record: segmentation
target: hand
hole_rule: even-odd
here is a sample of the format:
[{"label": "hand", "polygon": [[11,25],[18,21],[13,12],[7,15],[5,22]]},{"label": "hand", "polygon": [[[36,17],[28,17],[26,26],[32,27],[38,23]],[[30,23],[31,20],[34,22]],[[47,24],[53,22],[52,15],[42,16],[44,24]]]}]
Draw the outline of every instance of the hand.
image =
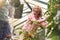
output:
[{"label": "hand", "polygon": [[45,27],[49,24],[47,23],[49,22],[45,21],[41,23],[41,26]]}]

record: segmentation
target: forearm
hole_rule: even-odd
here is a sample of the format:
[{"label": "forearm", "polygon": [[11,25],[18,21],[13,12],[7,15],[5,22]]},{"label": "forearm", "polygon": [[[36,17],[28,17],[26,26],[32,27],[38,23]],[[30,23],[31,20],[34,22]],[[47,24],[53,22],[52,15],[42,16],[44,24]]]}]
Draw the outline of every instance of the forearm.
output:
[{"label": "forearm", "polygon": [[42,26],[45,27],[49,24],[48,23],[45,19],[44,21],[39,21],[38,26]]}]

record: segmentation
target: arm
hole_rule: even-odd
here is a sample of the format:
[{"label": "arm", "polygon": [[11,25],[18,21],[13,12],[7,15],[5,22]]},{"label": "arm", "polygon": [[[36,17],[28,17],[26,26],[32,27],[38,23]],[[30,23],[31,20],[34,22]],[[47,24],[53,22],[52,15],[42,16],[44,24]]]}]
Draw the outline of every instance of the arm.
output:
[{"label": "arm", "polygon": [[39,20],[40,24],[39,25],[43,27],[46,27],[48,24],[48,22],[47,22],[45,17],[44,17]]}]

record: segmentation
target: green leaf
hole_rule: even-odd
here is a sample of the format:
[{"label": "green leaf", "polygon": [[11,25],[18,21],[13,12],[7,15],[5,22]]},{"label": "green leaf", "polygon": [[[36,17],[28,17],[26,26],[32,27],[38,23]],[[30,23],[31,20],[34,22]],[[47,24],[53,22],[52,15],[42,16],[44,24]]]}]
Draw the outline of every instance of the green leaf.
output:
[{"label": "green leaf", "polygon": [[[46,36],[53,30],[51,29],[55,27],[55,24],[54,23],[50,23],[52,24],[47,27],[47,31]],[[49,34],[49,36],[50,36],[50,35]]]},{"label": "green leaf", "polygon": [[20,31],[19,34],[20,35],[24,32]]}]

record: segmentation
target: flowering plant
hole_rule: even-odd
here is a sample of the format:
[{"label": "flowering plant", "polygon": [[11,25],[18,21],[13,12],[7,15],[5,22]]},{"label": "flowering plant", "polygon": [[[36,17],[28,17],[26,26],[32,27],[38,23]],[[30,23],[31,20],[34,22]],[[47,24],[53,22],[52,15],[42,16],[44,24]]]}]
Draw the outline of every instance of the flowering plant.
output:
[{"label": "flowering plant", "polygon": [[[46,25],[46,22],[44,22],[44,23],[42,22],[41,24],[39,20],[34,21],[32,19],[29,24],[25,24],[25,26],[23,27],[23,29],[22,29],[23,31],[22,31],[22,34],[24,34],[24,37],[23,40],[32,40],[33,39],[34,40],[34,39],[38,39],[39,40],[41,35],[40,34],[41,33],[41,30],[43,31],[44,28],[42,26],[44,26],[44,24]],[[36,37],[38,34],[39,38],[38,37]],[[23,29],[24,29],[24,30]]]},{"label": "flowering plant", "polygon": [[60,28],[60,14],[59,16],[60,12],[60,0],[49,0],[48,4],[48,8],[46,12],[47,16],[48,14],[49,16],[47,19],[47,20],[49,23],[49,24],[47,28],[47,33],[46,34],[47,38],[51,38],[51,40],[60,40],[60,31],[59,26]]}]

